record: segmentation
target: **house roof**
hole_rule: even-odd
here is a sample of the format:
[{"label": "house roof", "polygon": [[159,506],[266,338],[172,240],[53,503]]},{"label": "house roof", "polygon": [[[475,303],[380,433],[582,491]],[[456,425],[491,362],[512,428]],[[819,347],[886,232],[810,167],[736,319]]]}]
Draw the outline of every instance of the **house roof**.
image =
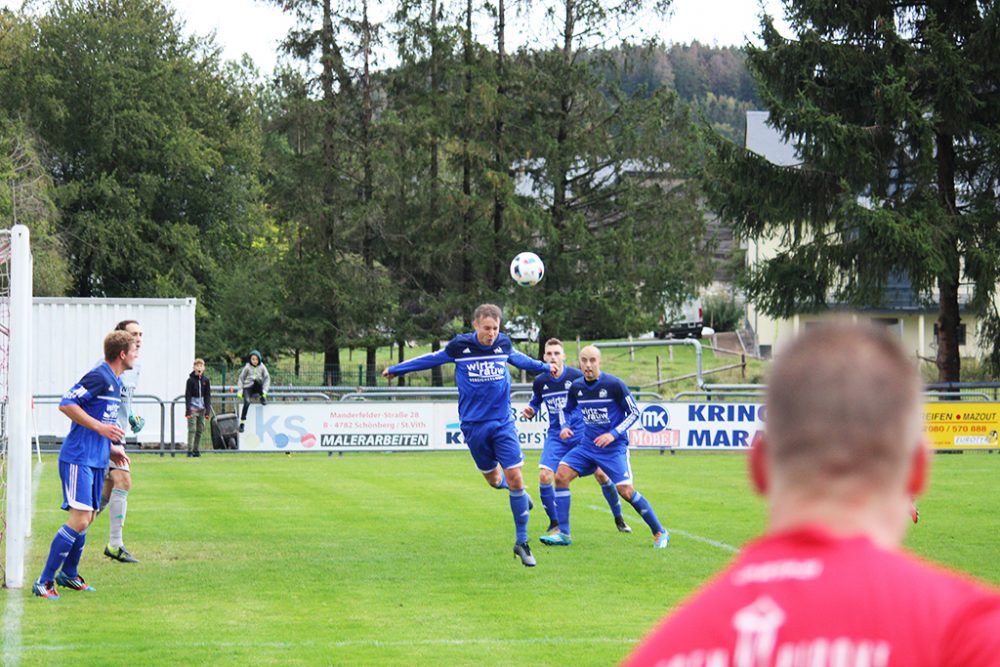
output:
[{"label": "house roof", "polygon": [[747,111],[746,116],[746,148],[764,157],[774,164],[781,166],[793,166],[802,163],[796,153],[794,144],[785,140],[779,131],[767,124],[769,117],[769,111]]}]

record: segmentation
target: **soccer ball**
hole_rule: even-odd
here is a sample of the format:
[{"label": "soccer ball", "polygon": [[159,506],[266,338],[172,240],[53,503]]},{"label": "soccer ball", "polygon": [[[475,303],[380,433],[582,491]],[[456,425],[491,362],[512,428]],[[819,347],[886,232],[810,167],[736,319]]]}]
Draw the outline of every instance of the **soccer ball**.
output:
[{"label": "soccer ball", "polygon": [[544,272],[544,265],[542,261],[535,253],[529,252],[521,252],[513,260],[510,266],[510,274],[512,278],[517,284],[525,287],[529,287],[535,285],[543,278]]}]

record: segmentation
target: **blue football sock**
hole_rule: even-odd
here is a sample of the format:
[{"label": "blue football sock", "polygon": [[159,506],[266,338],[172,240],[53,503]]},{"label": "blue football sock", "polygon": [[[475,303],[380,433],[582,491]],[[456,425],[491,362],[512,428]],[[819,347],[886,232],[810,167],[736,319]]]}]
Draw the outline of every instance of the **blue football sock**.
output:
[{"label": "blue football sock", "polygon": [[650,528],[654,535],[665,532],[665,530],[656,515],[648,501],[637,491],[634,491],[632,498],[629,502],[635,509]]},{"label": "blue football sock", "polygon": [[603,494],[613,514],[616,518],[622,516],[622,509],[618,492],[614,483],[609,480],[605,483],[600,485]]},{"label": "blue football sock", "polygon": [[71,578],[78,576],[78,567],[86,541],[87,531],[84,531],[78,534],[78,537],[71,548],[62,565],[62,570],[64,574]]},{"label": "blue football sock", "polygon": [[500,482],[495,485],[494,484],[494,488],[499,489],[509,489],[509,486],[505,476],[501,475]]},{"label": "blue football sock", "polygon": [[553,485],[551,484],[539,484],[539,495],[545,511],[551,522],[557,520],[555,493]]},{"label": "blue football sock", "polygon": [[516,543],[521,544],[528,542],[528,531],[527,531],[529,515],[529,502],[527,493],[523,489],[519,490],[510,490],[509,495],[510,505],[514,520],[516,532]]},{"label": "blue football sock", "polygon": [[56,573],[62,565],[79,536],[79,534],[67,525],[63,525],[57,532],[51,544],[49,554],[45,566],[39,579],[41,581],[53,581]]},{"label": "blue football sock", "polygon": [[570,534],[570,522],[569,522],[571,502],[571,494],[569,488],[557,488],[555,492],[556,498],[556,510],[560,533]]}]

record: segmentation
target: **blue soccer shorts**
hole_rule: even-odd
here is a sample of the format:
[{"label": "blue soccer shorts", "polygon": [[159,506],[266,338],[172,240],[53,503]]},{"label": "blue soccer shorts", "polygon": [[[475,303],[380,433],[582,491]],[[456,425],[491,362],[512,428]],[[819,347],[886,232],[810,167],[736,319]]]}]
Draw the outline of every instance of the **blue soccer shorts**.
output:
[{"label": "blue soccer shorts", "polygon": [[462,423],[461,427],[464,441],[470,452],[479,471],[484,473],[494,470],[498,463],[504,469],[521,467],[524,460],[513,418],[508,417],[502,420]]},{"label": "blue soccer shorts", "polygon": [[629,450],[626,443],[616,442],[604,448],[597,447],[594,443],[588,440],[568,451],[560,463],[568,466],[578,473],[581,477],[593,474],[599,466],[615,485],[632,484],[632,474],[630,462]]},{"label": "blue soccer shorts", "polygon": [[582,442],[582,435],[576,434],[565,440],[560,439],[558,433],[554,434],[549,432],[544,443],[542,453],[539,464],[539,468],[543,468],[555,472],[558,468],[559,463],[569,451]]},{"label": "blue soccer shorts", "polygon": [[95,511],[99,508],[101,495],[104,482],[104,469],[92,467],[59,461],[59,471],[63,490],[64,502],[61,506],[63,510],[74,509]]}]

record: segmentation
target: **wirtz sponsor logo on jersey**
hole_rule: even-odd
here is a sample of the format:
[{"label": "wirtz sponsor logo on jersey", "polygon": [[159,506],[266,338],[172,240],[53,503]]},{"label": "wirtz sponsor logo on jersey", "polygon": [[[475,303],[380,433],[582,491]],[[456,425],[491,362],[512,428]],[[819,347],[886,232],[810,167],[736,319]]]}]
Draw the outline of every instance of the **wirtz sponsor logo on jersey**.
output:
[{"label": "wirtz sponsor logo on jersey", "polygon": [[470,363],[466,366],[469,380],[473,382],[482,382],[499,380],[504,378],[506,374],[506,367],[502,362],[490,361],[479,361]]},{"label": "wirtz sponsor logo on jersey", "polygon": [[581,407],[581,408],[585,421],[590,424],[610,424],[610,420],[607,408],[585,407]]}]

